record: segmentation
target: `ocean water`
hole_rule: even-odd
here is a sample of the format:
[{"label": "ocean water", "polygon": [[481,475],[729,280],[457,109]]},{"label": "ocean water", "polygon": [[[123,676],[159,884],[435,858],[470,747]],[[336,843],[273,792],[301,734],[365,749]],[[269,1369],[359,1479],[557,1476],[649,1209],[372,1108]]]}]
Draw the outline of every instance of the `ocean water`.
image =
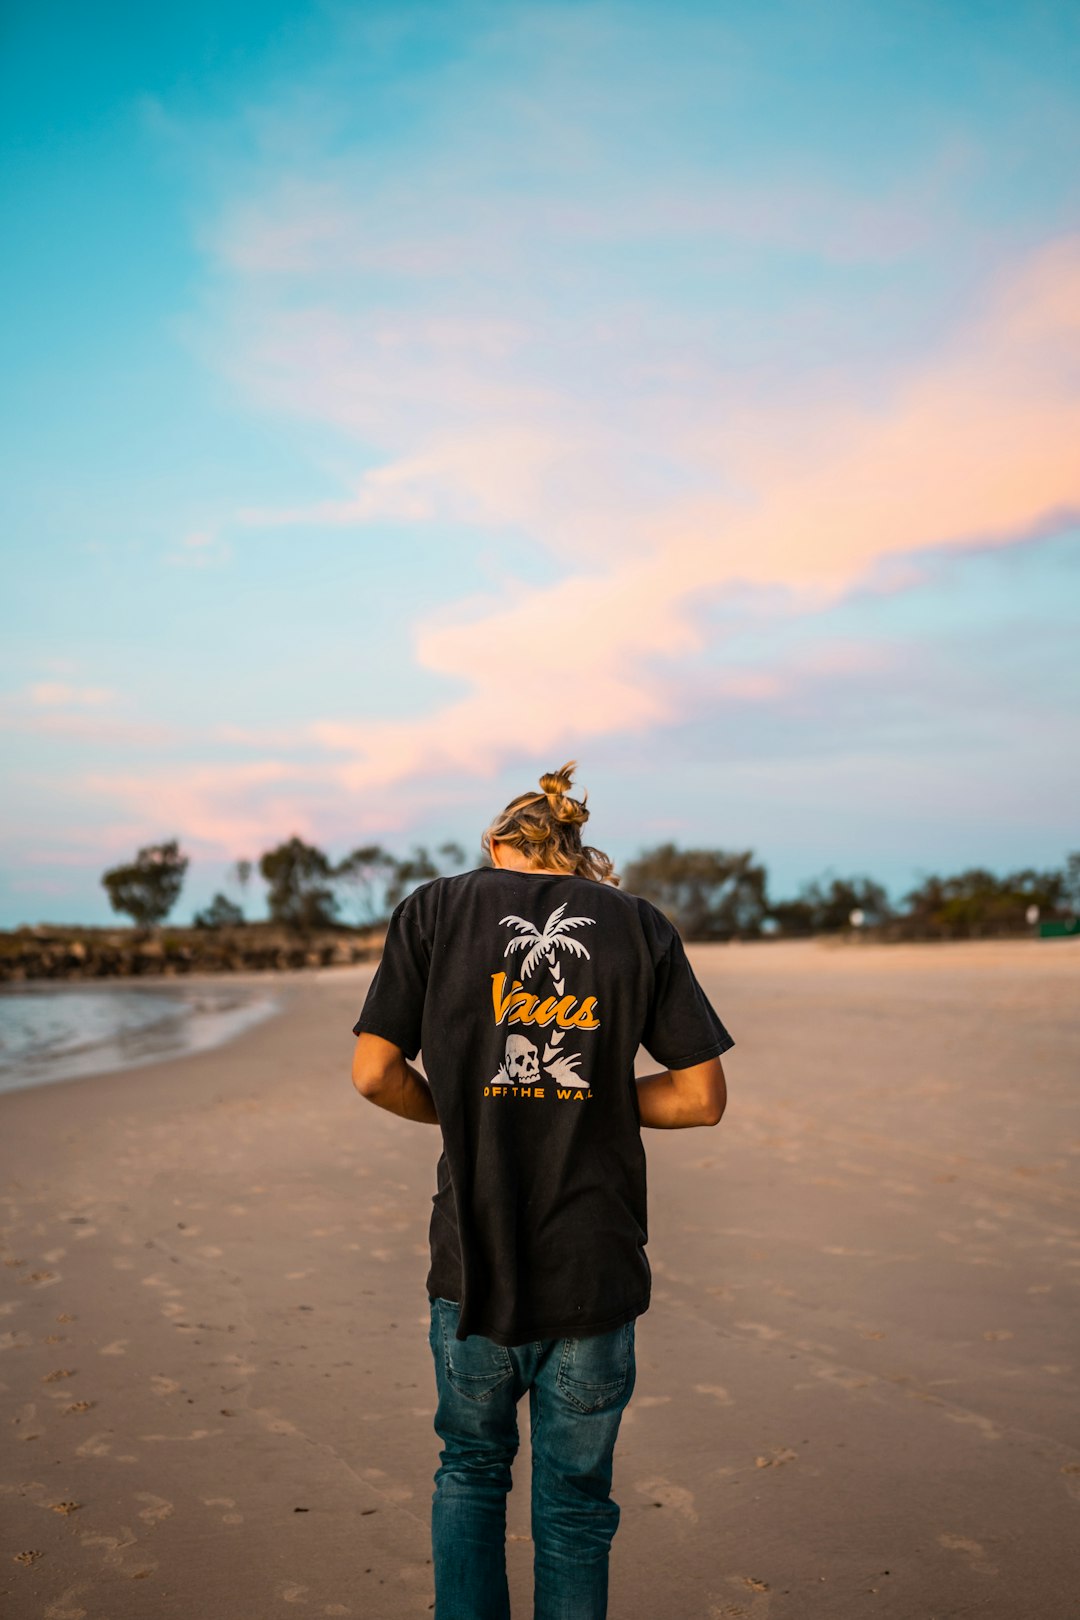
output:
[{"label": "ocean water", "polygon": [[43,985],[0,989],[0,1092],[148,1063],[218,1045],[278,1010],[280,1002],[274,995],[257,987],[168,984],[144,988],[106,983],[79,987]]}]

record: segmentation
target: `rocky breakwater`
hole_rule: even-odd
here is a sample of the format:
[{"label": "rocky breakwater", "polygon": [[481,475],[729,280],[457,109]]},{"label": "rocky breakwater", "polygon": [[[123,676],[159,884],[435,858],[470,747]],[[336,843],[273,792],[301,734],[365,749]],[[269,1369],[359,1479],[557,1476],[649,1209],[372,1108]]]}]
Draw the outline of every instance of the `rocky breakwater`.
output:
[{"label": "rocky breakwater", "polygon": [[129,977],[174,977],[188,974],[274,971],[343,966],[378,958],[382,937],[345,933],[301,939],[255,925],[226,931],[170,930],[154,938],[139,937],[134,931],[80,930],[72,933],[26,927],[0,936],[0,983],[46,980],[78,980]]}]

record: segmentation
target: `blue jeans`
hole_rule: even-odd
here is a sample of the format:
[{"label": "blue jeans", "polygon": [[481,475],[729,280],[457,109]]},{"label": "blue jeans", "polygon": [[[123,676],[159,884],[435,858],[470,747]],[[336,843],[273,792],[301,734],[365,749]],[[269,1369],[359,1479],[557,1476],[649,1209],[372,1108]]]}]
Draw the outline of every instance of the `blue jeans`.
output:
[{"label": "blue jeans", "polygon": [[607,1611],[609,1550],[621,1512],[610,1496],[613,1452],[622,1414],[632,1394],[636,1377],[634,1320],[600,1336],[539,1341],[507,1349],[478,1334],[457,1340],[458,1303],[432,1298],[429,1340],[434,1358],[438,1400],[434,1427],[443,1443],[432,1502],[432,1535],[436,1620],[510,1620],[505,1554],[506,1495],[511,1487],[511,1465],[518,1448],[517,1403],[529,1392],[532,1450],[531,1523],[534,1552],[534,1620],[604,1620]]}]

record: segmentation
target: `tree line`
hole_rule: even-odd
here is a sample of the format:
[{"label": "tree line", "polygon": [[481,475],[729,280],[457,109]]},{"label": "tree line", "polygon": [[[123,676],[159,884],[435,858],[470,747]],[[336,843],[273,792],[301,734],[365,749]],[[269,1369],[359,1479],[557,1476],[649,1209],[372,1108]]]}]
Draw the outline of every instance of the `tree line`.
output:
[{"label": "tree line", "polygon": [[[1069,854],[1059,870],[1026,868],[1001,876],[977,867],[952,876],[926,876],[894,906],[883,886],[867,876],[828,876],[806,883],[792,899],[770,899],[766,869],[749,850],[686,849],[669,842],[639,853],[623,870],[621,886],[654,902],[689,940],[727,940],[836,934],[858,930],[889,938],[975,938],[1021,933],[1039,919],[1076,927],[1080,911],[1080,849]],[[256,868],[266,885],[270,919],[303,936],[322,929],[379,927],[405,896],[422,882],[466,868],[466,852],[459,843],[445,842],[432,851],[418,844],[403,858],[377,844],[361,845],[335,863],[320,849],[295,836],[260,855]],[[138,929],[154,929],[168,916],[181,894],[190,859],[174,839],[141,848],[133,861],[106,871],[101,880],[114,910],[131,918]],[[257,863],[242,858],[231,867],[230,880],[242,897],[239,903],[221,890],[194,919],[195,927],[210,930],[245,926],[247,919],[243,903]]]}]

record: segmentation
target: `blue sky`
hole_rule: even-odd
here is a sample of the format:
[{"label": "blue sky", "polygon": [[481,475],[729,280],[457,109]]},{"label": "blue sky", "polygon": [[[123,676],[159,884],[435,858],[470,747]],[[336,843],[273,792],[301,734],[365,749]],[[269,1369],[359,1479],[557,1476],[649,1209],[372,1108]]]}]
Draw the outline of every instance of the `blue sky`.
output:
[{"label": "blue sky", "polygon": [[1080,553],[1080,24],[1071,6],[234,5],[12,4],[7,12],[0,104],[8,243],[2,263],[5,479],[0,716],[9,768],[0,828],[0,922],[109,920],[99,874],[146,842],[179,835],[193,862],[178,918],[207,900],[230,862],[297,832],[339,855],[360,841],[475,840],[492,813],[545,769],[576,755],[594,813],[589,836],[621,859],[657,838],[757,850],[778,894],[825,870],[873,872],[897,895],[925,869],[1058,863],[1078,845],[1075,651]]}]

